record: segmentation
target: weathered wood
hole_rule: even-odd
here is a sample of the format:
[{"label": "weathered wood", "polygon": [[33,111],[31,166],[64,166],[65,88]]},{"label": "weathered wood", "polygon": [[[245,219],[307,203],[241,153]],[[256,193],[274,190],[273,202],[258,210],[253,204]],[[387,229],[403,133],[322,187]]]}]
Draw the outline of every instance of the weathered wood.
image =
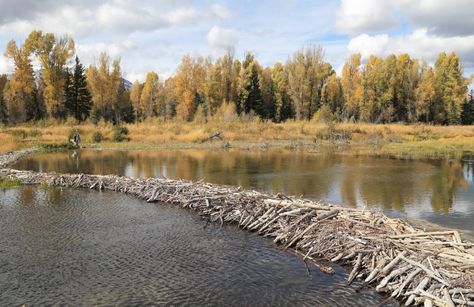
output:
[{"label": "weathered wood", "polygon": [[208,137],[201,140],[201,144],[202,143],[206,142],[211,141],[215,138],[217,138],[221,140],[222,140],[221,132],[219,131],[217,131],[215,132],[211,135]]},{"label": "weathered wood", "polygon": [[[350,266],[349,283],[358,278],[363,278],[368,283],[378,283],[377,289],[400,299],[407,298],[406,305],[414,303],[451,304],[469,306],[474,306],[474,295],[471,291],[474,284],[474,244],[462,238],[457,231],[426,232],[402,220],[390,218],[379,212],[330,205],[290,196],[285,197],[213,184],[161,178],[140,179],[109,175],[39,173],[30,171],[22,171],[6,168],[8,164],[34,151],[34,148],[0,155],[0,177],[18,181],[24,184],[43,184],[54,186],[121,192],[151,202],[166,202],[198,212],[202,217],[221,224],[235,224],[242,228],[272,238],[274,242],[287,247],[294,247],[297,255],[318,264],[313,255]],[[329,273],[333,270],[326,266],[319,264],[321,270]]]}]

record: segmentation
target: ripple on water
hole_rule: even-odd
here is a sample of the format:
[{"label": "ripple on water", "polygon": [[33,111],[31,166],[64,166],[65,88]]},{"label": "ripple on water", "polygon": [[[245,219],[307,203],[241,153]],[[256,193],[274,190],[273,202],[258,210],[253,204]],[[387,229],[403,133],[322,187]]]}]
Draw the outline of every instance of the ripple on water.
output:
[{"label": "ripple on water", "polygon": [[[30,187],[0,192],[0,306],[22,305],[48,305],[57,304],[93,306],[209,305],[250,305],[254,306],[285,305],[332,306],[336,304],[368,306],[379,304],[384,299],[373,291],[362,288],[358,282],[349,287],[345,283],[346,272],[339,267],[335,276],[324,275],[310,265],[310,276],[301,259],[274,246],[271,241],[230,227],[204,223],[198,216],[181,209],[162,204],[148,204],[125,195],[104,192],[100,193],[83,190],[59,189],[42,190]],[[385,305],[396,304],[391,300]]]}]

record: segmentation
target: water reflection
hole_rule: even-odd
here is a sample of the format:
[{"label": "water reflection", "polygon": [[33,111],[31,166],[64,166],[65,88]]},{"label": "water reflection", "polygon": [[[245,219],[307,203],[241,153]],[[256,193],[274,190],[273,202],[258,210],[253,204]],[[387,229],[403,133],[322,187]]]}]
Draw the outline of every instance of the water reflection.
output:
[{"label": "water reflection", "polygon": [[144,306],[296,306],[333,306],[339,303],[349,306],[397,306],[393,300],[386,300],[373,290],[368,289],[359,281],[347,287],[347,271],[337,266],[335,275],[325,275],[309,264],[309,276],[303,261],[299,257],[275,247],[270,240],[230,227],[203,223],[200,217],[178,208],[161,204],[150,204],[119,193],[53,188],[45,190],[34,187],[23,187],[0,192],[0,306]]},{"label": "water reflection", "polygon": [[[202,179],[206,181],[221,184],[236,185],[275,193],[279,192],[289,195],[297,195],[339,203],[355,207],[367,206],[380,208],[392,214],[401,216],[430,218],[435,215],[448,216],[455,213],[474,218],[474,195],[473,164],[470,158],[446,160],[401,160],[385,158],[363,157],[340,155],[317,155],[301,151],[290,151],[274,149],[265,151],[215,150],[149,151],[105,151],[83,150],[74,152],[38,154],[20,161],[15,167],[25,169],[73,173],[80,172],[96,174],[115,174],[136,177],[160,177],[190,179],[195,180]],[[474,232],[474,225],[469,223],[454,226]]]}]

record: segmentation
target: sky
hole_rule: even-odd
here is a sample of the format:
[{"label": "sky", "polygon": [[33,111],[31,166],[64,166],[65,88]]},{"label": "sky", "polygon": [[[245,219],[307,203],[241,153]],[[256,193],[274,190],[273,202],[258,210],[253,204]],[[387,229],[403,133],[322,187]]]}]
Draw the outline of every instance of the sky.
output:
[{"label": "sky", "polygon": [[[144,81],[147,71],[155,71],[164,79],[173,74],[183,55],[219,57],[231,46],[235,49],[235,57],[242,58],[246,52],[253,52],[262,65],[269,66],[278,61],[285,62],[298,49],[311,45],[319,45],[323,47],[326,59],[332,64],[336,72],[340,72],[344,62],[352,53],[361,52],[364,61],[370,54],[382,55],[408,53],[412,56],[433,63],[439,52],[457,52],[462,58],[466,76],[474,73],[474,3],[470,0],[297,0],[200,0],[136,0],[0,0],[0,50],[4,50],[8,41],[14,38],[20,45],[32,30],[37,29],[62,35],[72,35],[76,43],[76,52],[82,62],[87,65],[96,63],[101,52],[105,51],[113,57],[120,57],[125,78],[131,81],[137,80]],[[0,54],[0,73],[11,73],[14,67],[4,56]]]}]

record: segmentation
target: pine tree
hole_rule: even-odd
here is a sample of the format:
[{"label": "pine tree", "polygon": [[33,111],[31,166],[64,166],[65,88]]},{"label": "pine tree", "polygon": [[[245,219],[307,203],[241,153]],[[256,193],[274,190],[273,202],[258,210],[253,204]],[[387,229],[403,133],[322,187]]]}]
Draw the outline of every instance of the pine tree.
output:
[{"label": "pine tree", "polygon": [[64,86],[65,96],[65,107],[68,115],[73,116],[76,120],[80,121],[84,121],[89,115],[92,107],[92,98],[87,86],[87,81],[84,66],[80,62],[78,57],[76,55],[76,64],[74,70],[72,74],[66,69],[65,76],[65,82]]},{"label": "pine tree", "polygon": [[135,118],[135,111],[133,107],[132,103],[130,99],[130,92],[126,90],[124,82],[123,83],[123,79],[118,90],[116,104],[114,107],[114,115],[113,122],[115,125],[119,125],[123,122],[130,123],[134,122]]},{"label": "pine tree", "polygon": [[76,55],[76,65],[74,70],[73,79],[74,94],[75,94],[77,110],[75,115],[76,119],[83,121],[89,116],[92,105],[92,97],[87,86],[87,79],[85,74],[85,70],[84,66],[80,63],[79,59]]},{"label": "pine tree", "polygon": [[73,85],[72,76],[72,75],[67,68],[65,71],[64,78],[64,105],[67,115],[68,116],[72,116],[76,118],[77,119],[75,115],[76,113],[76,104]]},{"label": "pine tree", "polygon": [[264,107],[263,102],[260,85],[260,80],[258,72],[258,65],[254,59],[253,55],[248,53],[245,60],[243,64],[243,68],[242,81],[239,98],[240,103],[240,107],[239,111],[245,113],[250,113],[250,111],[254,111],[255,113],[263,118],[266,114]]},{"label": "pine tree", "polygon": [[472,90],[471,90],[468,96],[468,97],[462,107],[461,122],[464,125],[470,125],[474,124],[474,91]]},{"label": "pine tree", "polygon": [[5,75],[0,75],[0,124],[7,124],[7,119],[8,121],[7,115],[8,117],[6,103],[4,98],[3,95],[3,91],[5,87],[5,86],[8,82],[7,76]]},{"label": "pine tree", "polygon": [[3,97],[3,93],[0,92],[0,124],[7,124],[7,111],[5,102]]}]

